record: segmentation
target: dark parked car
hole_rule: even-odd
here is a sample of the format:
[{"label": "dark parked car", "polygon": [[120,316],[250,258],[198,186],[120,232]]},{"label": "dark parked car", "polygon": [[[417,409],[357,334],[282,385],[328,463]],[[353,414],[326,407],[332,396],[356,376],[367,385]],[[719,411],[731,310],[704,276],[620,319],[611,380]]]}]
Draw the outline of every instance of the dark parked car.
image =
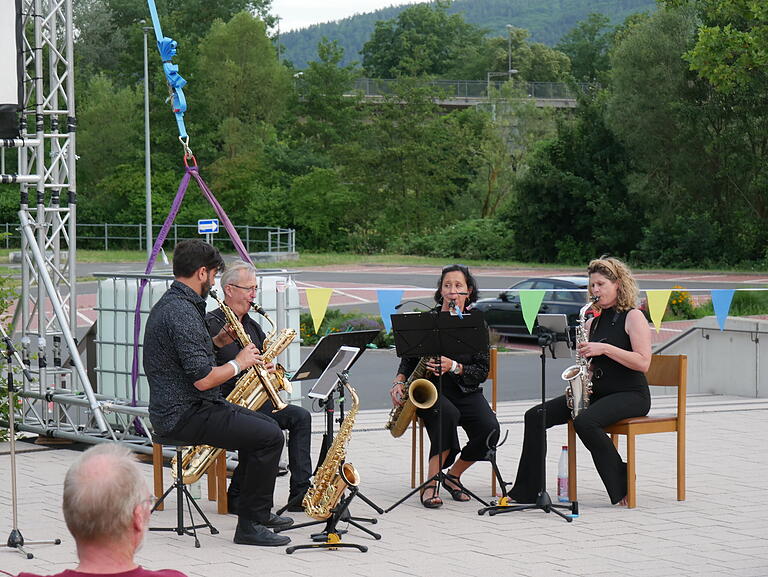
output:
[{"label": "dark parked car", "polygon": [[[543,289],[547,291],[544,295],[539,312],[550,314],[563,314],[567,316],[569,326],[573,327],[578,324],[578,315],[581,308],[586,302],[587,277],[575,276],[567,277],[530,278],[515,284],[506,291],[501,292],[498,297],[480,299],[475,303],[474,308],[483,312],[487,323],[491,329],[504,336],[525,337],[536,337],[538,322],[534,323],[533,336],[529,333],[523,317],[519,294],[519,289]],[[582,289],[583,292],[570,292],[557,289]]]}]

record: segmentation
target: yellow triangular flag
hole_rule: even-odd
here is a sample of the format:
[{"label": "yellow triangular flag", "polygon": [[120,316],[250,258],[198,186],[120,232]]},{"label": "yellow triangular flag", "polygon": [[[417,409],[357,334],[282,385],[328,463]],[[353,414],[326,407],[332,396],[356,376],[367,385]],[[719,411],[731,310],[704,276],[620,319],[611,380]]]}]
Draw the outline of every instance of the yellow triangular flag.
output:
[{"label": "yellow triangular flag", "polygon": [[327,307],[333,292],[333,288],[306,288],[306,294],[307,302],[309,307],[314,326],[315,333],[317,333],[326,313]]},{"label": "yellow triangular flag", "polygon": [[658,334],[660,331],[662,321],[672,290],[646,290],[649,311],[651,319],[656,329]]}]

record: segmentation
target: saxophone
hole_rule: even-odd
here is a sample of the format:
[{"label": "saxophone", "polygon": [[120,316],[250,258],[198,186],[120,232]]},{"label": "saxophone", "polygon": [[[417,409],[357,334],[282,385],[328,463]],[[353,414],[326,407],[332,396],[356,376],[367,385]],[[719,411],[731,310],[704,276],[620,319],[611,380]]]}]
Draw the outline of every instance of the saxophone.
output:
[{"label": "saxophone", "polygon": [[412,420],[417,409],[426,409],[432,407],[438,398],[438,392],[434,384],[426,378],[427,372],[426,364],[430,357],[422,357],[403,387],[403,392],[405,400],[402,405],[394,406],[390,412],[388,420],[384,428],[390,431],[391,435],[396,438],[402,436]]},{"label": "saxophone", "polygon": [[[576,417],[580,412],[588,407],[592,391],[591,374],[588,360],[580,355],[577,348],[576,358],[577,364],[572,365],[563,371],[561,378],[569,383],[566,387],[565,393],[567,400],[567,406],[571,409],[572,419]],[[588,303],[580,309],[578,325],[576,329],[576,345],[588,341],[585,325],[585,316],[588,309],[600,299],[596,296],[591,296]]]},{"label": "saxophone", "polygon": [[[274,413],[288,406],[280,397],[278,391],[283,390],[290,392],[291,386],[285,376],[285,369],[279,363],[274,374],[269,373],[263,366],[255,365],[249,368],[238,380],[233,390],[227,397],[228,401],[255,411],[259,409],[268,399],[275,406]],[[192,484],[199,479],[224,449],[213,447],[209,445],[198,445],[185,448],[182,452],[183,483]],[[292,329],[282,329],[278,334],[273,323],[268,316],[264,315],[273,327],[263,344],[262,358],[265,365],[271,362],[295,339],[296,331]],[[241,323],[230,307],[218,298],[212,289],[209,294],[216,300],[224,314],[227,322],[234,331],[239,344],[243,347],[251,343],[251,339],[245,331]],[[175,456],[171,463],[171,472],[176,475]],[[255,310],[263,314],[263,309],[253,304]]]},{"label": "saxophone", "polygon": [[329,518],[347,486],[357,486],[360,481],[360,477],[354,466],[350,463],[345,462],[346,450],[346,445],[351,436],[355,418],[359,408],[359,398],[354,388],[347,383],[345,375],[341,380],[348,390],[352,397],[352,408],[344,419],[330,447],[322,464],[317,470],[314,476],[310,487],[303,498],[302,505],[307,515],[316,519],[323,520]]}]

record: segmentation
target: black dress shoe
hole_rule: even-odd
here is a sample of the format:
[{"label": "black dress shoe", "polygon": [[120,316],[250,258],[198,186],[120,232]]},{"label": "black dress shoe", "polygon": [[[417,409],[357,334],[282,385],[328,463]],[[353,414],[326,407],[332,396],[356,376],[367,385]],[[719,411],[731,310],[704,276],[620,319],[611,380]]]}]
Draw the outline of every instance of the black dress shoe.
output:
[{"label": "black dress shoe", "polygon": [[293,525],[294,521],[292,518],[279,516],[271,512],[269,519],[263,523],[264,526],[270,528],[279,528],[281,529],[289,527]]},{"label": "black dress shoe", "polygon": [[241,519],[238,522],[233,541],[237,544],[242,544],[260,546],[282,546],[290,543],[290,538],[286,536],[276,534],[263,525],[250,521]]}]

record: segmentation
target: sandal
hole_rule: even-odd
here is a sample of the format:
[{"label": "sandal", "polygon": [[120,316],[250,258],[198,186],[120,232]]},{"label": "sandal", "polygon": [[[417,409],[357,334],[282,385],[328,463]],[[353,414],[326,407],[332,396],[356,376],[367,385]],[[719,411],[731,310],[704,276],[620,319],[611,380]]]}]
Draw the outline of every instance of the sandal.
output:
[{"label": "sandal", "polygon": [[464,502],[470,501],[470,497],[468,493],[460,487],[461,483],[460,478],[456,476],[449,473],[445,473],[446,479],[452,483],[456,488],[452,488],[444,482],[443,485],[450,494],[455,501]]},{"label": "sandal", "polygon": [[[439,487],[435,482],[435,484],[426,486],[422,491],[420,495],[420,499],[422,504],[425,508],[439,508],[444,503],[438,494]],[[432,494],[430,497],[424,498],[428,490],[432,490]]]}]

